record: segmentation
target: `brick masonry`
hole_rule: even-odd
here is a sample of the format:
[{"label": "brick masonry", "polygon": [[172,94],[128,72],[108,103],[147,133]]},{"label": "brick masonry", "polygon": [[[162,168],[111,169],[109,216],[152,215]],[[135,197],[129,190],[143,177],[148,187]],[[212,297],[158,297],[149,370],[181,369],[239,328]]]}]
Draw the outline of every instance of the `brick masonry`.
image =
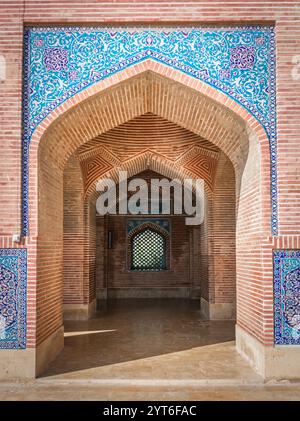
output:
[{"label": "brick masonry", "polygon": [[[169,222],[169,236],[167,251],[167,259],[168,263],[166,271],[157,272],[135,272],[130,270],[130,243],[127,223],[135,217],[131,216],[125,216],[113,215],[104,217],[97,217],[98,250],[99,259],[97,259],[97,277],[96,282],[99,293],[98,298],[103,296],[103,289],[108,288],[111,293],[115,290],[133,288],[141,291],[144,289],[156,289],[157,291],[165,289],[184,290],[188,291],[192,294],[193,289],[200,288],[200,283],[207,283],[208,279],[201,279],[199,275],[199,266],[197,272],[197,264],[193,264],[193,254],[194,249],[192,241],[194,229],[198,231],[197,239],[200,240],[199,233],[199,227],[195,228],[185,225],[185,217],[180,215],[174,216],[165,216]],[[150,184],[152,178],[161,179],[161,175],[149,170],[136,175],[138,177],[143,179]],[[109,230],[112,234],[112,247],[108,250],[108,234]],[[100,257],[103,249],[106,256],[106,260]],[[142,219],[146,221],[150,218],[146,216]],[[199,260],[199,253],[196,259]],[[160,296],[159,291],[157,296]],[[128,139],[130,141],[130,135]]]},{"label": "brick masonry", "polygon": [[[125,230],[126,226],[126,218],[113,216],[105,220],[98,218],[97,229],[98,243],[96,264],[98,299],[103,293],[102,289],[149,287],[179,287],[194,290],[200,286],[206,299],[211,302],[235,303],[235,179],[233,167],[228,159],[216,146],[197,135],[151,113],[147,113],[92,139],[80,147],[74,156],[70,158],[64,172],[65,185],[64,200],[64,302],[68,304],[80,303],[85,304],[93,300],[96,296],[83,297],[83,291],[89,278],[81,273],[87,257],[82,252],[83,186],[92,186],[99,178],[111,175],[113,166],[127,170],[129,175],[135,175],[144,179],[149,183],[152,176],[159,179],[166,170],[166,161],[170,160],[170,165],[182,164],[185,172],[188,168],[191,177],[203,177],[206,182],[206,191],[213,203],[207,213],[207,217],[213,212],[212,218],[207,218],[206,226],[192,232],[184,223],[184,218],[176,217],[172,223],[171,250],[172,270],[162,274],[133,274],[127,271]],[[113,250],[107,251],[107,230],[114,232],[114,245]],[[200,232],[209,229],[209,248],[208,239],[203,237],[204,243],[200,249],[197,240]],[[156,163],[159,174],[149,171],[140,171]],[[86,202],[94,190],[87,190],[84,195]],[[195,164],[194,156],[201,160],[201,164]],[[160,165],[157,157],[163,158],[164,166]],[[145,137],[149,153],[145,154]],[[92,276],[90,285],[95,285],[95,280]],[[204,266],[200,265],[200,259],[206,262]],[[76,180],[80,182],[77,190],[76,186]],[[208,268],[209,261],[210,273],[203,268]],[[222,217],[225,208],[226,218]],[[97,230],[93,225],[92,232]],[[212,196],[212,188],[216,192]],[[83,184],[81,173],[85,180]],[[210,166],[213,159],[214,165]]]},{"label": "brick masonry", "polygon": [[[21,231],[21,112],[23,25],[27,23],[34,24],[124,24],[128,23],[165,24],[246,23],[275,23],[276,31],[277,84],[278,174],[278,203],[279,237],[272,237],[269,224],[270,202],[268,143],[257,125],[246,112],[222,96],[173,71],[149,64],[115,77],[100,87],[91,89],[90,93],[94,94],[111,86],[110,93],[106,95],[108,119],[113,115],[113,121],[98,129],[98,134],[148,111],[141,95],[133,110],[132,99],[137,98],[138,80],[130,82],[129,78],[147,69],[154,71],[185,85],[180,91],[183,96],[178,95],[178,85],[166,83],[159,78],[152,78],[154,98],[164,98],[167,90],[175,101],[161,103],[153,101],[151,111],[199,134],[199,128],[196,123],[205,118],[205,106],[201,117],[195,114],[192,107],[184,111],[180,106],[183,98],[188,98],[190,105],[197,101],[196,93],[191,94],[188,86],[211,97],[230,108],[252,127],[250,139],[253,146],[242,179],[240,172],[240,158],[243,154],[240,148],[240,136],[216,126],[200,131],[229,156],[235,169],[237,182],[236,191],[242,193],[237,204],[237,266],[238,324],[266,345],[273,345],[273,284],[272,249],[300,249],[299,132],[300,126],[299,85],[299,66],[296,61],[300,53],[299,2],[265,1],[212,1],[208,2],[182,1],[146,1],[102,3],[92,0],[87,3],[68,1],[17,1],[1,1],[0,10],[0,53],[5,57],[7,69],[7,79],[0,82],[0,175],[1,231],[0,244],[1,248],[24,247],[28,248],[27,346],[32,347],[41,342],[61,325],[63,234],[56,229],[62,223],[63,194],[63,169],[71,153],[85,140],[96,137],[89,126],[78,128],[74,122],[82,120],[83,107],[70,114],[64,122],[65,132],[58,121],[46,132],[47,148],[41,142],[39,169],[39,190],[36,175],[32,176],[30,183],[30,209],[31,227],[30,236],[19,245],[12,244],[12,234]],[[50,115],[40,128],[32,144],[30,171],[37,175],[38,163],[37,144],[48,126],[62,113],[88,97],[87,93],[79,95]],[[132,96],[130,101],[113,109],[109,103],[121,95],[123,99]],[[49,190],[49,200],[40,196],[41,207],[38,213],[38,193],[44,195],[46,185]],[[126,79],[127,93],[122,92],[122,87],[112,86]],[[87,250],[95,240],[90,234],[83,247]],[[236,118],[234,124],[241,128],[237,130],[240,135],[243,131],[243,124]],[[90,102],[88,108],[96,115],[97,104]],[[220,122],[224,115],[222,108],[216,111]],[[209,238],[208,229],[204,228],[202,239]],[[64,143],[63,150],[55,151],[56,145]],[[115,122],[116,111],[121,118]],[[88,276],[93,276],[93,264]],[[217,250],[219,245],[215,243],[213,247]]]},{"label": "brick masonry", "polygon": [[[258,243],[265,225],[270,233],[270,195],[262,194],[259,175],[256,167],[260,165],[258,136],[262,144],[267,141],[263,132],[258,130],[254,122],[251,130],[257,130],[257,135],[250,132],[252,141],[246,168],[249,177],[242,180],[241,177],[249,146],[243,121],[234,115],[232,111],[226,110],[212,100],[195,93],[194,90],[182,84],[182,77],[174,70],[174,78],[181,77],[181,84],[162,77],[167,69],[161,65],[153,65],[151,61],[135,69],[143,71],[135,77],[131,78],[98,96],[93,97],[89,102],[85,102],[73,112],[67,114],[63,126],[59,120],[49,129],[40,142],[39,153],[43,158],[40,162],[41,177],[39,177],[40,191],[47,191],[49,182],[49,192],[53,191],[56,202],[51,200],[51,193],[40,202],[39,211],[43,215],[48,215],[48,223],[51,215],[55,215],[62,206],[61,194],[52,189],[60,183],[62,170],[67,160],[69,151],[75,150],[82,144],[100,133],[116,126],[119,118],[119,125],[137,115],[144,114],[151,110],[152,114],[161,115],[166,120],[170,120],[203,137],[207,138],[218,148],[223,150],[231,158],[236,175],[236,187],[239,197],[243,198],[242,190],[248,191],[253,182],[256,193],[252,215],[245,210],[247,221],[243,226],[243,206],[238,204],[240,208],[238,226],[245,231],[241,240],[249,246],[250,235],[254,238],[254,244]],[[177,169],[175,165],[170,165],[166,159],[154,153],[154,158],[143,153],[131,159],[124,160],[124,164],[130,176],[144,169],[149,157],[153,170],[172,179],[176,175],[180,177],[191,175],[191,171],[198,167],[193,165],[190,171]],[[245,294],[242,309],[243,313],[248,307],[251,313],[256,312],[249,302],[247,294],[251,294],[256,285],[251,283]],[[152,94],[153,102],[149,102],[145,86],[157,93],[158,98],[162,91],[167,99],[162,103],[156,100],[156,96]],[[97,126],[104,123],[98,115],[103,100],[106,104],[106,115],[113,119],[105,121],[105,128]],[[207,257],[209,279],[213,279],[217,269]],[[36,179],[32,167],[31,191],[37,191]],[[221,288],[212,287],[210,295],[213,299],[216,291],[222,296]],[[262,157],[262,165],[268,166],[268,150]],[[50,174],[48,165],[42,166],[49,160],[56,163]],[[59,260],[56,262],[57,278],[62,277]],[[208,256],[213,255],[212,240],[207,245]],[[47,237],[47,226],[39,223],[40,241],[43,236],[41,230],[43,226]],[[192,104],[192,108],[180,108],[183,98],[187,104]],[[35,227],[34,211],[32,209],[30,227]],[[50,235],[58,235],[57,248],[63,232],[54,232]],[[32,139],[32,153],[35,154],[37,142]],[[210,125],[205,124],[205,113],[209,113]],[[239,201],[245,207],[249,207],[249,200]],[[217,231],[208,238],[216,240]],[[64,145],[63,150],[54,146],[61,143]],[[44,325],[48,330],[47,316],[45,316]],[[234,273],[230,264],[227,274]],[[149,67],[150,73],[144,71],[145,65]],[[255,328],[260,332],[262,327],[258,324]],[[91,114],[96,120],[91,125]],[[244,113],[236,104],[235,109]],[[229,254],[227,258],[234,266],[234,259],[228,259]],[[195,81],[199,89],[202,85]],[[220,264],[223,269],[225,259]],[[245,244],[240,243],[242,251]],[[220,258],[227,257],[224,252]],[[43,289],[42,281],[38,286]],[[55,296],[58,290],[52,290]],[[231,299],[235,295],[231,290]],[[247,316],[243,316],[247,324]],[[231,282],[235,282],[232,275]],[[127,77],[128,71],[123,74]],[[34,200],[31,209],[35,206]],[[232,190],[230,184],[226,185]],[[256,163],[251,167],[251,162]]]}]

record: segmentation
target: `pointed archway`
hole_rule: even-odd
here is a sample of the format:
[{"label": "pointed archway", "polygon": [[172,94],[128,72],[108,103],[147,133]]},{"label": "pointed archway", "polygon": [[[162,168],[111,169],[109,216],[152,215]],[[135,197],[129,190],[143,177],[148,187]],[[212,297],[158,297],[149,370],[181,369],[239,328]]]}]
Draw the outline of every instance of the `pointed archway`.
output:
[{"label": "pointed archway", "polygon": [[[29,290],[36,298],[37,321],[29,319],[29,346],[37,349],[37,372],[41,371],[62,346],[61,329],[62,316],[60,299],[62,276],[62,232],[63,203],[62,188],[63,170],[70,156],[82,145],[91,139],[143,113],[151,112],[161,116],[199,135],[218,147],[230,159],[235,172],[237,201],[237,325],[241,335],[245,332],[265,345],[270,345],[273,341],[272,327],[273,323],[272,308],[263,304],[272,301],[272,279],[267,277],[273,262],[260,262],[264,239],[270,235],[270,181],[269,144],[263,128],[245,109],[228,97],[203,83],[163,65],[149,60],[117,74],[76,95],[53,111],[37,128],[33,136],[30,151],[30,244],[29,251],[32,261],[37,262],[36,273],[30,268],[29,278],[38,280],[29,284]],[[52,353],[45,354],[43,348],[51,341]],[[51,262],[50,266],[43,265],[45,261]],[[44,301],[46,290],[48,299]],[[265,287],[266,278],[269,286]],[[259,289],[259,294],[252,294]]]}]

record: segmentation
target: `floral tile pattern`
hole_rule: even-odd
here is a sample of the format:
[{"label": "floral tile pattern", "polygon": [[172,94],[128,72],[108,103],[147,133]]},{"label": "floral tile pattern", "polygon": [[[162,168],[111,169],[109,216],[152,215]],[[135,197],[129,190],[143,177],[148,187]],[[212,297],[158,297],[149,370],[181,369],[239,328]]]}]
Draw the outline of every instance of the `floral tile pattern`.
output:
[{"label": "floral tile pattern", "polygon": [[230,60],[231,68],[246,69],[253,69],[254,67],[256,55],[255,57],[255,48],[251,46],[244,46],[242,45],[235,48],[231,48],[230,51]]},{"label": "floral tile pattern", "polygon": [[275,331],[275,344],[280,345],[300,345],[300,250],[277,250],[273,252],[274,270],[274,319],[275,323],[274,327]]},{"label": "floral tile pattern", "polygon": [[21,349],[26,348],[26,295],[27,273],[27,249],[0,249],[0,349]]},{"label": "floral tile pattern", "polygon": [[275,37],[274,28],[269,26],[214,28],[202,27],[188,28],[123,28],[67,27],[29,27],[25,29],[24,48],[23,140],[23,233],[28,234],[28,190],[29,146],[31,137],[36,127],[51,111],[78,92],[126,68],[149,58],[183,72],[210,85],[231,97],[245,108],[263,125],[270,140],[272,175],[271,173],[272,195],[272,226],[273,234],[277,235],[277,185],[276,162],[275,51]]},{"label": "floral tile pattern", "polygon": [[58,71],[67,70],[68,68],[68,51],[64,49],[60,48],[46,48],[44,51],[43,60],[44,58],[44,64],[47,71]]}]

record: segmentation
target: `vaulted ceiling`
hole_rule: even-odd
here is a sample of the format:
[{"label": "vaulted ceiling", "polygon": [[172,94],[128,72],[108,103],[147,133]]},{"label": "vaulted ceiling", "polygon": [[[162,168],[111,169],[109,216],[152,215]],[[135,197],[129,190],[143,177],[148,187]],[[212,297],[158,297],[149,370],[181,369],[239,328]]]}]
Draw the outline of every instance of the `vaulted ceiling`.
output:
[{"label": "vaulted ceiling", "polygon": [[[134,165],[140,164],[136,171],[145,169],[145,165],[141,164],[142,160],[150,160],[172,167],[185,170],[197,177],[205,179],[209,187],[213,188],[214,174],[219,154],[219,148],[196,134],[178,125],[152,113],[148,112],[132,119],[92,139],[79,147],[76,153],[81,163],[86,190],[99,178],[115,167],[127,168],[129,164]],[[159,169],[156,165],[155,170]]]}]

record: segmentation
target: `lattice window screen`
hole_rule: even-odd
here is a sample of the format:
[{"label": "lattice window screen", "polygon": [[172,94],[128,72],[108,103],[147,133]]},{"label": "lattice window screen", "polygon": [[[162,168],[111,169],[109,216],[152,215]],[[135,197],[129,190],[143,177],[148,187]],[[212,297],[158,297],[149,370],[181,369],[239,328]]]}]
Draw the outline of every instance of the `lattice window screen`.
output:
[{"label": "lattice window screen", "polygon": [[148,271],[157,270],[157,271],[166,269],[166,245],[164,237],[160,234],[150,229],[146,229],[133,237],[132,242],[132,255],[131,270],[137,270]]}]

